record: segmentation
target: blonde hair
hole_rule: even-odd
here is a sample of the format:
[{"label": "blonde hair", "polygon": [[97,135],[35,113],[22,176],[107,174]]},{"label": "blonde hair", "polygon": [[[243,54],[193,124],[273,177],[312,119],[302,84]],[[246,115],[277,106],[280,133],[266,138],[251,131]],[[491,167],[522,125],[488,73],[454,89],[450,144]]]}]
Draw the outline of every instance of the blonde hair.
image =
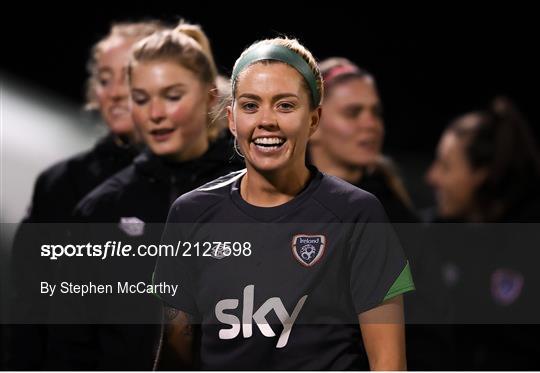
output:
[{"label": "blonde hair", "polygon": [[217,70],[212,53],[209,41],[206,35],[198,25],[189,24],[182,21],[176,28],[164,30],[153,34],[140,41],[134,46],[128,68],[128,77],[130,77],[134,63],[161,60],[172,61],[191,71],[203,82],[209,84],[215,84],[217,74]]},{"label": "blonde hair", "polygon": [[[199,25],[191,24],[181,21],[176,28],[164,30],[153,34],[138,42],[134,47],[132,51],[132,55],[128,65],[128,78],[130,81],[133,68],[136,63],[156,61],[171,61],[181,66],[194,73],[200,81],[207,85],[216,86],[217,70],[208,38]],[[221,129],[221,125],[218,117],[214,115],[213,110],[208,113],[208,123],[207,134],[209,141],[214,141],[218,136]],[[216,90],[219,97],[219,86]]]},{"label": "blonde hair", "polygon": [[95,95],[95,89],[98,78],[98,70],[97,66],[99,57],[102,52],[103,47],[106,42],[112,38],[118,37],[130,40],[133,40],[134,43],[164,28],[165,27],[160,21],[153,21],[131,22],[114,23],[111,27],[108,34],[96,43],[91,49],[89,61],[87,63],[87,70],[89,75],[86,84],[86,99],[85,110],[97,110],[99,107]]},{"label": "blonde hair", "polygon": [[211,114],[212,116],[212,125],[208,131],[208,136],[211,142],[219,137],[219,136],[228,131],[228,121],[225,108],[230,105],[231,93],[231,84],[230,79],[220,74],[217,77],[216,81],[218,96],[218,102],[215,106]]},{"label": "blonde hair", "polygon": [[[233,70],[234,71],[238,64],[246,54],[259,47],[262,45],[275,45],[285,47],[303,58],[309,66],[316,82],[316,88],[320,97],[319,102],[313,102],[311,91],[305,79],[302,79],[302,83],[309,94],[312,110],[321,104],[324,89],[322,76],[317,63],[311,52],[295,39],[291,39],[284,37],[268,39],[260,41],[254,43],[246,49],[243,52],[236,61]],[[236,94],[235,90],[240,74],[238,74],[231,83],[233,88],[232,96],[233,100]],[[279,61],[269,60],[257,61],[259,62],[274,63]]]}]

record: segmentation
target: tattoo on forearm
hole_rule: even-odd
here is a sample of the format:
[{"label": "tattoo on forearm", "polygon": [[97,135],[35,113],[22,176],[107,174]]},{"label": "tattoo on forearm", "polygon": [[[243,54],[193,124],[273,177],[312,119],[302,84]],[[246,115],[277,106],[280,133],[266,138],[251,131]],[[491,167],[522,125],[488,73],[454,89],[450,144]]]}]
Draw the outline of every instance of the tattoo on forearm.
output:
[{"label": "tattoo on forearm", "polygon": [[166,329],[168,333],[174,333],[174,329],[181,335],[190,337],[193,336],[193,329],[192,324],[194,320],[192,315],[188,314],[177,309],[173,307],[164,307],[164,313],[167,325]]},{"label": "tattoo on forearm", "polygon": [[166,319],[167,321],[171,321],[175,319],[179,312],[179,310],[175,308],[169,307],[165,307],[165,313]]}]

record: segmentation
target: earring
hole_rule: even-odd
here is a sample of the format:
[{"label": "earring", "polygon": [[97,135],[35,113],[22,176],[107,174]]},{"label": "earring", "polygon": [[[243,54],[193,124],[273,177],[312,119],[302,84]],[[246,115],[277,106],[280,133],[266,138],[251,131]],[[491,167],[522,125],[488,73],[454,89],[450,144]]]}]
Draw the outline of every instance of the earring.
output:
[{"label": "earring", "polygon": [[236,136],[235,135],[234,140],[233,146],[235,151],[241,158],[245,158],[241,152],[240,153],[240,149],[238,145]]}]

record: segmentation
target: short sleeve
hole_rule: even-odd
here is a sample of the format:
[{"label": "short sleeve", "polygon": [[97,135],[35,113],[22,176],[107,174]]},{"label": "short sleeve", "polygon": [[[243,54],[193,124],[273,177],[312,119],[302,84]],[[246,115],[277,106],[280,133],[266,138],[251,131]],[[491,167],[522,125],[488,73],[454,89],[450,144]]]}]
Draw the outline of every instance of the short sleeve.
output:
[{"label": "short sleeve", "polygon": [[178,285],[178,290],[174,295],[169,293],[157,294],[160,299],[168,305],[194,316],[198,314],[198,309],[195,296],[196,292],[196,287],[194,269],[195,263],[188,257],[183,256],[182,247],[178,242],[183,242],[186,235],[183,231],[185,224],[177,223],[174,215],[178,210],[175,203],[171,209],[164,230],[161,241],[162,245],[170,245],[179,249],[174,256],[162,256],[158,258],[153,275],[153,284],[165,283],[174,285]]},{"label": "short sleeve", "polygon": [[414,285],[408,263],[404,255],[402,247],[392,226],[387,217],[381,204],[373,195],[362,201],[362,221],[357,221],[354,225],[349,243],[350,285],[352,299],[357,315],[379,305],[385,301],[408,291],[414,290]]}]

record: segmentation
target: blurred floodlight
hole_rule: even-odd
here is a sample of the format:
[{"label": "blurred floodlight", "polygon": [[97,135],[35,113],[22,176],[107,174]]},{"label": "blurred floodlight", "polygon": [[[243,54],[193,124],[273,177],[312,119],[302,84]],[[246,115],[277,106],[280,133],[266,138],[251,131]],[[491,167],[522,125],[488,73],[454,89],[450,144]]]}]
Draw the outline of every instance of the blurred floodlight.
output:
[{"label": "blurred floodlight", "polygon": [[92,125],[79,108],[14,82],[1,73],[0,78],[0,198],[1,206],[0,223],[15,223],[21,220],[29,205],[35,180],[38,174],[53,163],[91,147],[102,131],[98,126]]}]

